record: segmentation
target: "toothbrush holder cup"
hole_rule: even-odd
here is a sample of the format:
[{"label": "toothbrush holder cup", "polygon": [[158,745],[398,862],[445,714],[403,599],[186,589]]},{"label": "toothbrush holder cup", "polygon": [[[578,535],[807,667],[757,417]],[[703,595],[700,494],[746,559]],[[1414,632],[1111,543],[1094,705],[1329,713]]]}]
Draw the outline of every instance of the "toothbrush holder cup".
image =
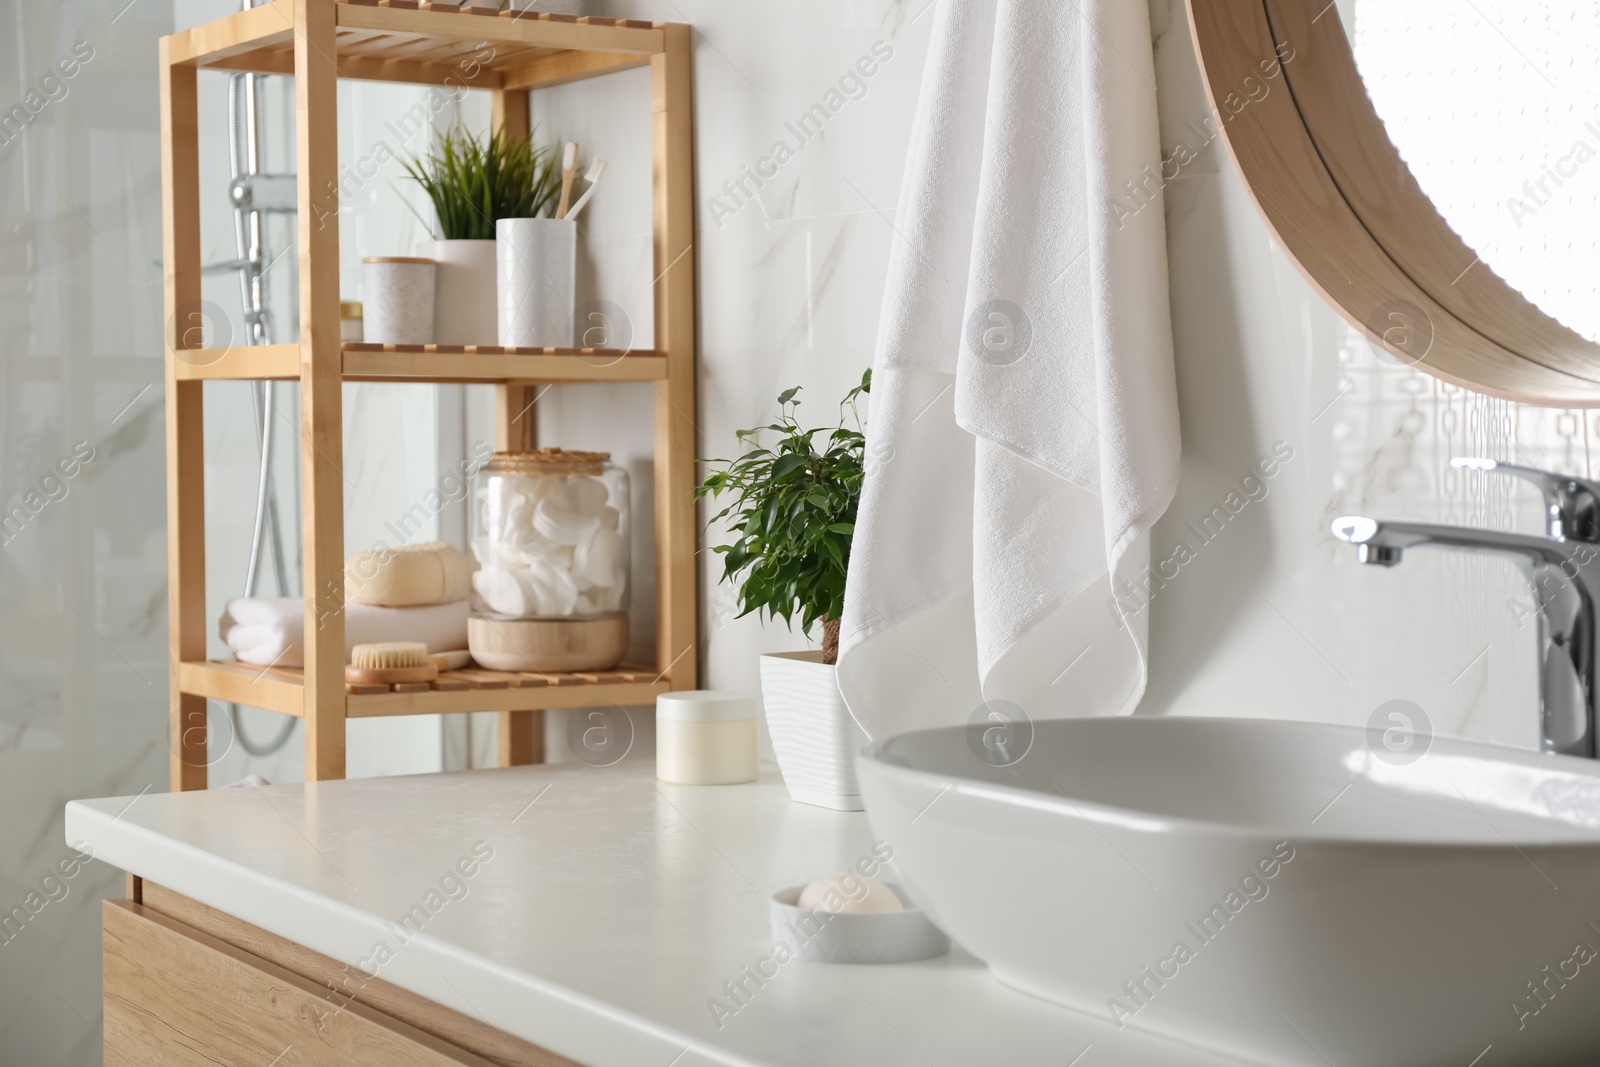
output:
[{"label": "toothbrush holder cup", "polygon": [[577,222],[547,218],[500,219],[496,224],[498,267],[498,343],[510,347],[572,347],[574,330]]}]

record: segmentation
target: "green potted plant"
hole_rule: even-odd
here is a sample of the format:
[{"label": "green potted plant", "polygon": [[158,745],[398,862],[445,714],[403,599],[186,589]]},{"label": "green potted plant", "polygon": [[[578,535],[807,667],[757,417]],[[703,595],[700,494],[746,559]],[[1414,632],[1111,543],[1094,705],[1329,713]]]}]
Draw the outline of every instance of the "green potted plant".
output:
[{"label": "green potted plant", "polygon": [[[726,521],[733,541],[712,548],[723,560],[722,580],[737,587],[740,617],[753,613],[792,624],[797,616],[807,636],[820,623],[823,647],[805,652],[764,654],[760,659],[763,703],[773,747],[793,800],[843,810],[862,810],[853,759],[866,740],[838,693],[835,668],[850,548],[864,474],[865,443],[856,401],[870,390],[870,369],[843,400],[838,426],[803,430],[796,419],[798,387],[779,395],[780,414],[775,424],[737,432],[740,443],[755,445],[732,460],[701,460],[715,469],[699,486],[698,495],[731,500],[711,521]],[[778,435],[764,447],[761,438],[767,431]]]},{"label": "green potted plant", "polygon": [[435,342],[443,344],[497,344],[499,338],[496,241],[496,224],[500,219],[535,217],[550,210],[562,184],[553,148],[535,145],[531,138],[508,137],[497,131],[482,139],[458,130],[440,134],[429,153],[402,162],[410,177],[419,183],[431,202],[437,222],[437,234],[424,253],[438,264],[435,283]]}]

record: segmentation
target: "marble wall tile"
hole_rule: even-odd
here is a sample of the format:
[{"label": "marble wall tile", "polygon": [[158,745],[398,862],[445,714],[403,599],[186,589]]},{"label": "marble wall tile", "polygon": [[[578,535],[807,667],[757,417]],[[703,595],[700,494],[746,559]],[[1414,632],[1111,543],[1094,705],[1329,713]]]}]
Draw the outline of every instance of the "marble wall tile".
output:
[{"label": "marble wall tile", "polygon": [[[171,12],[157,5],[120,12],[116,6],[83,2],[44,5],[10,0],[0,3],[0,109],[10,120],[0,139],[0,499],[10,524],[0,538],[0,799],[0,926],[0,1059],[20,1063],[99,1064],[99,900],[121,883],[119,873],[93,863],[68,880],[46,882],[68,850],[62,839],[62,805],[75,796],[136,793],[165,785],[165,575],[161,368],[160,208],[153,56],[157,37],[171,28]],[[75,74],[29,99],[62,58],[78,57]],[[21,124],[11,109],[18,104],[37,113]]]},{"label": "marble wall tile", "polygon": [[[7,111],[50,65],[85,41],[93,53],[17,137],[9,130],[0,144],[0,494],[9,510],[39,492],[37,513],[0,540],[0,667],[7,695],[0,703],[0,795],[9,817],[0,824],[0,912],[21,904],[63,853],[61,808],[74,797],[134,794],[167,788],[167,652],[160,177],[156,53],[158,36],[235,11],[230,0],[33,3],[0,1],[0,80],[0,111]],[[0,1054],[6,1063],[99,1064],[99,899],[121,893],[121,873],[94,863],[17,935],[0,941]],[[467,452],[464,393],[451,388],[357,385],[345,391],[348,546],[366,548]],[[207,389],[208,615],[213,625],[226,599],[242,592],[256,492],[257,434],[247,386],[226,382]],[[341,269],[345,295],[356,299],[360,255],[409,252],[426,231],[403,201],[417,198],[390,158],[373,177],[343,190]],[[345,86],[341,159],[352,165],[382,143],[390,156],[422,147],[429,131],[404,120],[427,94],[418,87]],[[227,190],[225,76],[205,74],[201,95],[202,257],[210,262],[234,258]],[[442,765],[441,724],[435,716],[353,723],[349,746],[351,775],[438,770]],[[276,479],[291,594],[298,596],[297,387],[277,385]],[[252,774],[293,781],[303,774],[301,732],[276,756],[251,759],[233,740],[226,708],[213,704],[212,783]],[[279,78],[267,93],[267,167],[292,170],[292,96]],[[237,282],[225,273],[204,280],[214,340],[243,337]],[[279,339],[292,339],[295,282],[287,255],[272,273]],[[465,508],[437,516],[418,539],[460,534]],[[259,740],[272,736],[282,717],[244,708],[245,727]],[[484,102],[427,107],[429,124],[444,124]],[[45,482],[59,461],[76,456],[74,476]],[[280,219],[269,228],[280,252],[291,221]],[[278,592],[268,565],[257,591]]]}]

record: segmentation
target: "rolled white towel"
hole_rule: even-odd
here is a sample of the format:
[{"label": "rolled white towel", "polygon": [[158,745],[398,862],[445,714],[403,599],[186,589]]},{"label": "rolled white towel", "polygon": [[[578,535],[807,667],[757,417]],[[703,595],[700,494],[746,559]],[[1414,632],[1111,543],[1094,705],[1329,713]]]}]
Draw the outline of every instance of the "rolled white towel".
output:
[{"label": "rolled white towel", "polygon": [[[219,622],[220,636],[240,662],[263,666],[304,667],[304,602],[298,598],[266,598],[252,597],[229,600]],[[421,640],[432,654],[466,647],[469,603],[463,600],[445,604],[396,608],[351,604],[345,610],[346,663],[351,649],[357,644]]]}]

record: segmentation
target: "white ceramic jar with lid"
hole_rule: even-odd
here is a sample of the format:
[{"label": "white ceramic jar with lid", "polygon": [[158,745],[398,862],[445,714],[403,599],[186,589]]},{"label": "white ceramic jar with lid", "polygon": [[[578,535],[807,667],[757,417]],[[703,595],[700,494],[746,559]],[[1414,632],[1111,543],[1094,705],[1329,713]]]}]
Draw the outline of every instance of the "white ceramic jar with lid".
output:
[{"label": "white ceramic jar with lid", "polygon": [[751,782],[757,777],[757,730],[758,700],[748,693],[707,690],[669,692],[656,697],[656,734],[657,778],[663,782],[686,785],[718,785]]},{"label": "white ceramic jar with lid", "polygon": [[362,260],[362,278],[363,342],[384,344],[429,344],[435,342],[434,315],[436,263],[432,259],[413,257],[367,257]]}]

